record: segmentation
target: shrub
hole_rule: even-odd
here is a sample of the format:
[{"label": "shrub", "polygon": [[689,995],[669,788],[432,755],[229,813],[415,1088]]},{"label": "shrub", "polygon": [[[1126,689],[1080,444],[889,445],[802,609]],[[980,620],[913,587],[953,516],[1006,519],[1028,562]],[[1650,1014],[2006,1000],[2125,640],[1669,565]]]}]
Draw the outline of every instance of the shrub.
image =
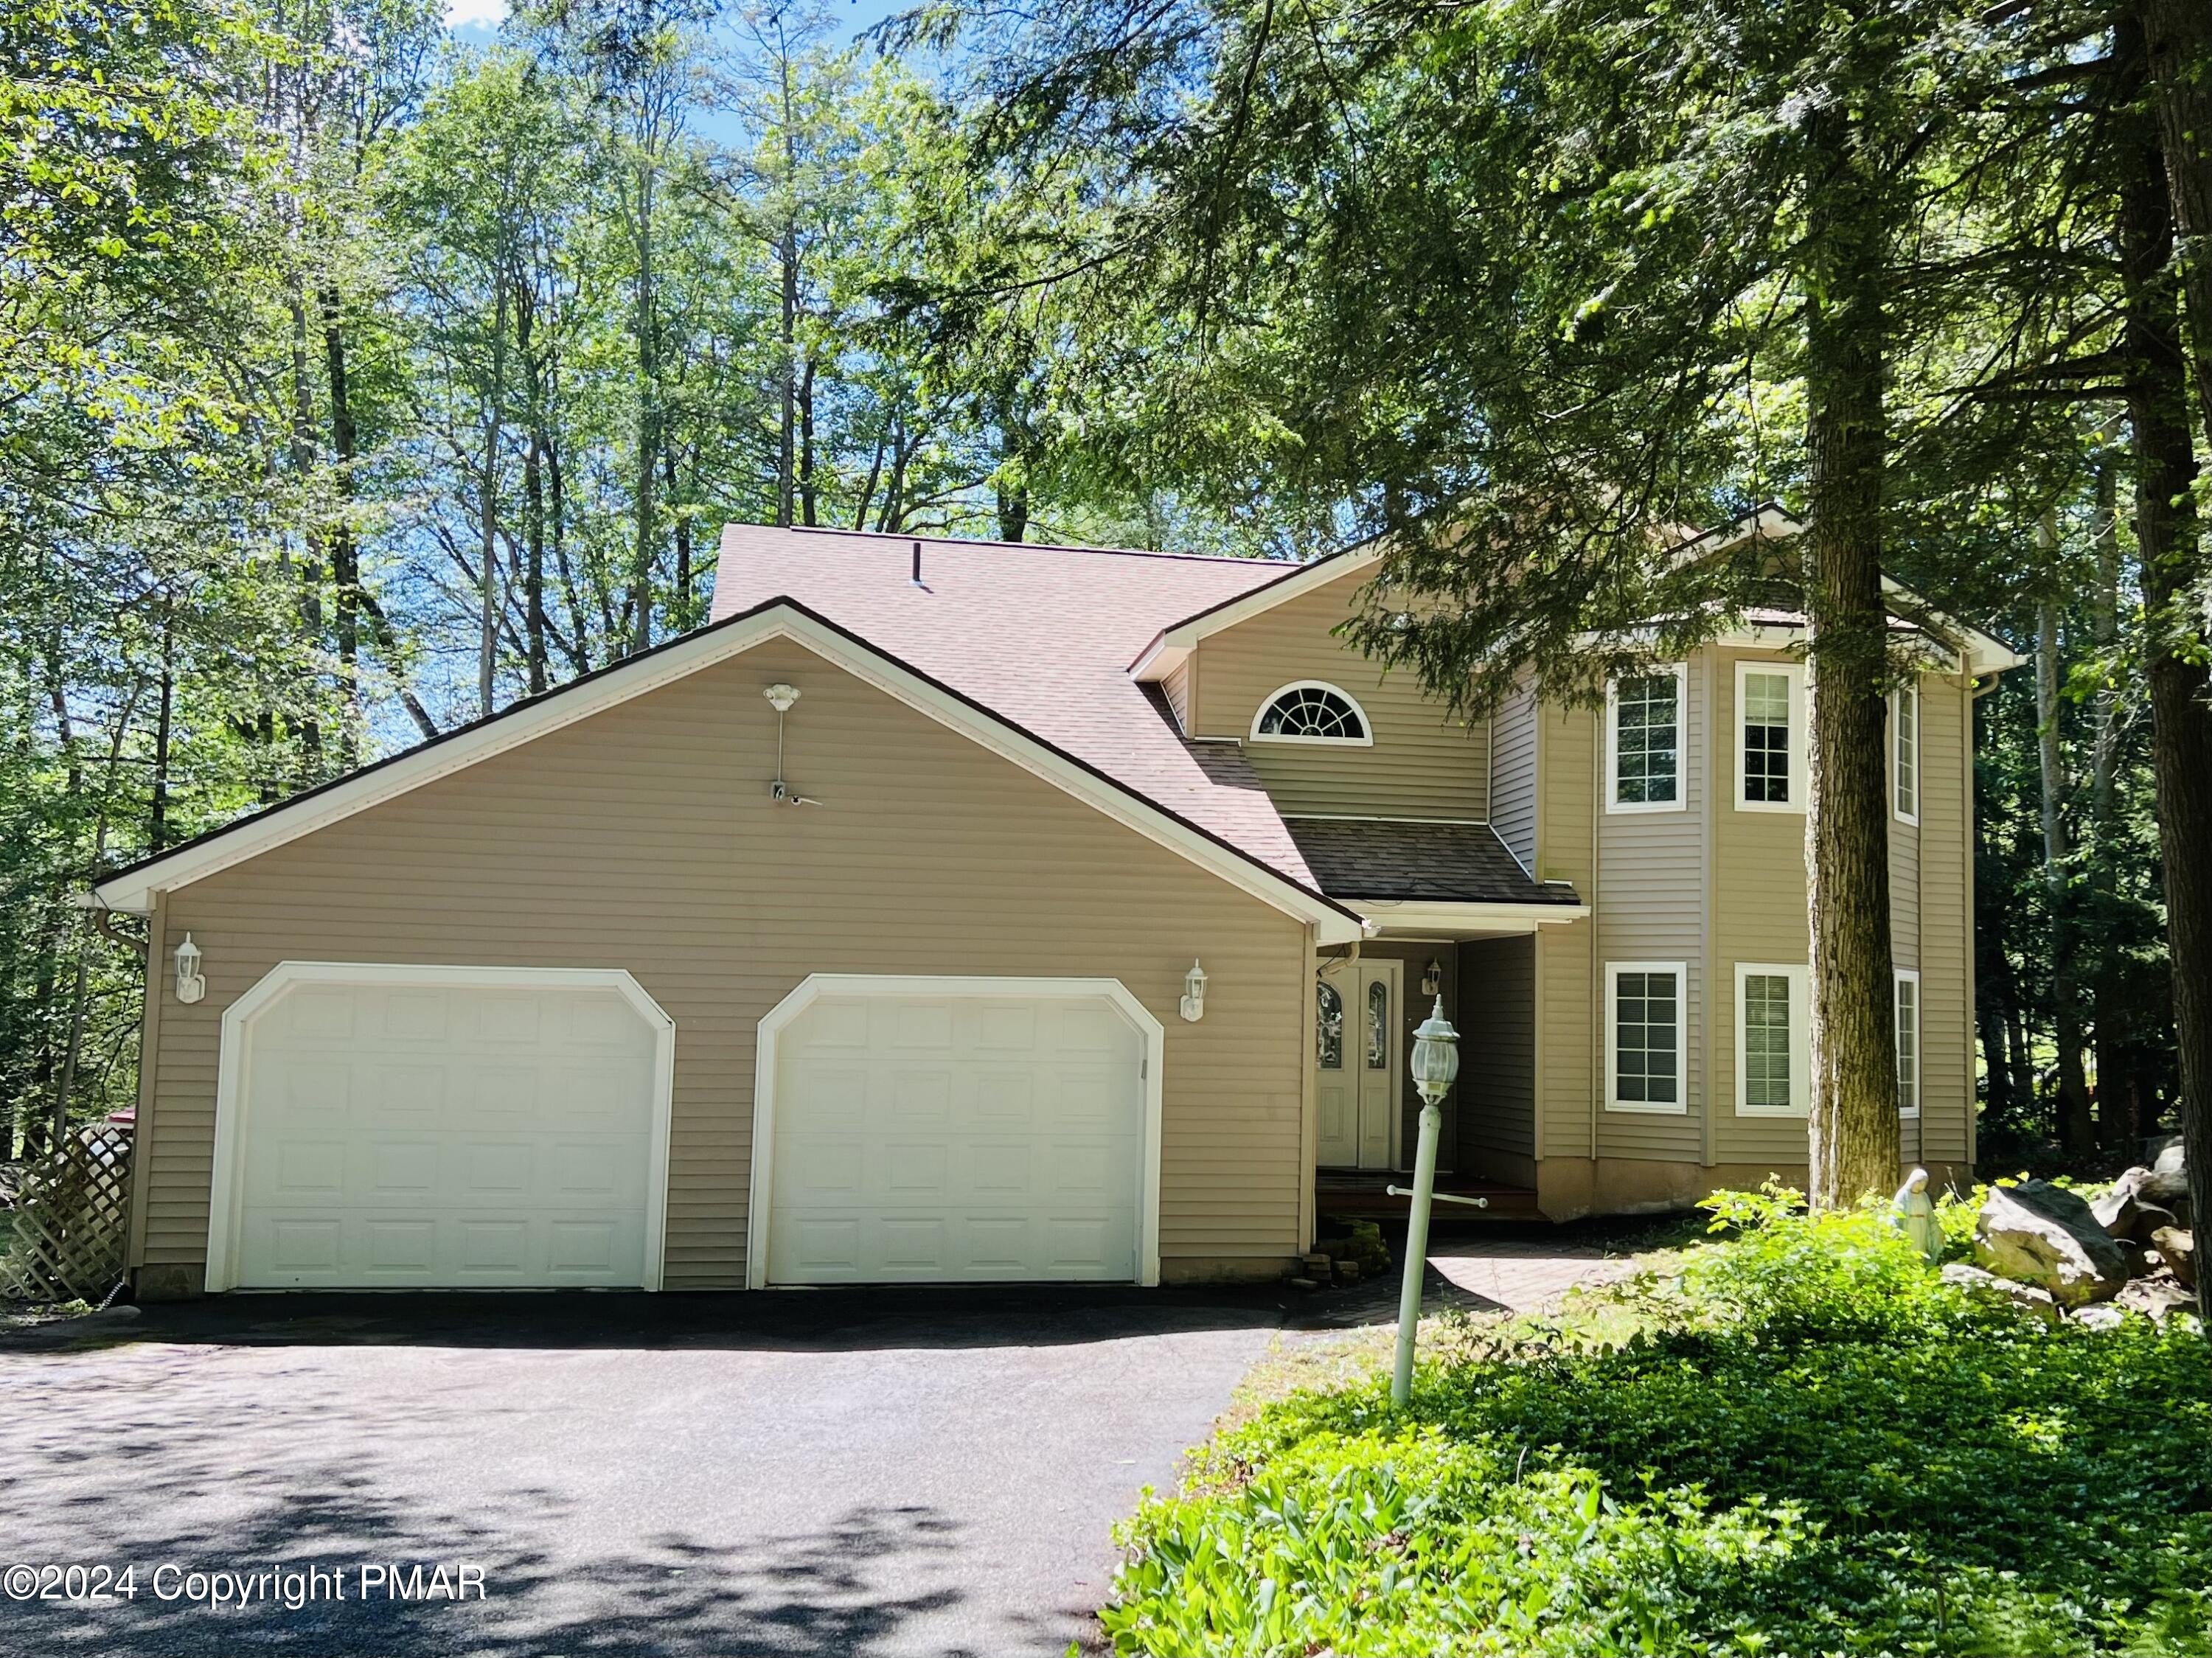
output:
[{"label": "shrub", "polygon": [[1285,1400],[1218,1440],[1200,1458],[1184,1497],[1147,1504],[1126,1531],[1130,1552],[1103,1619],[1121,1651],[1165,1653],[2212,1653],[2212,1374],[2202,1338],[2134,1320],[2112,1332],[2044,1327],[1954,1296],[1875,1212],[1808,1218],[1785,1192],[1733,1195],[1714,1206],[1729,1237],[1624,1292],[1634,1335],[1592,1342],[1588,1321],[1518,1332],[1422,1367],[1410,1409],[1392,1409],[1384,1380]]}]

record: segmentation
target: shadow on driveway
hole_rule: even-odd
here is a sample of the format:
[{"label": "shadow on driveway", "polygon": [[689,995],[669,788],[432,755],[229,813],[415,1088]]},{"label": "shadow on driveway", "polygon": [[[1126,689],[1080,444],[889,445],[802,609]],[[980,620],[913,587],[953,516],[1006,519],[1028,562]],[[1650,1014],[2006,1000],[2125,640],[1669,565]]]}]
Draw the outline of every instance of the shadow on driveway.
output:
[{"label": "shadow on driveway", "polygon": [[[137,1564],[139,1597],[100,1606],[0,1602],[0,1652],[171,1655],[717,1654],[1054,1654],[1094,1637],[1114,1559],[1109,1532],[1147,1485],[1164,1489],[1285,1319],[1281,1289],[1007,1288],[690,1295],[237,1296],[57,1323],[0,1339],[0,1563]],[[150,1572],[164,1562],[186,1571],[344,1570],[347,1598],[215,1610],[147,1592]],[[479,1570],[486,1596],[463,1603],[359,1597],[362,1565]]]}]

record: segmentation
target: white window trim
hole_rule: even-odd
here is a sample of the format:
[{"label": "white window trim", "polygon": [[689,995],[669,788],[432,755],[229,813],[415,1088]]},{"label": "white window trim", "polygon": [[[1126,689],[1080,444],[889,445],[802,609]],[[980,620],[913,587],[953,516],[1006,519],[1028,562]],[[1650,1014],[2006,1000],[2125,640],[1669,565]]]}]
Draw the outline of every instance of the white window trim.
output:
[{"label": "white window trim", "polygon": [[[1261,701],[1251,722],[1249,740],[1259,743],[1338,747],[1373,747],[1375,724],[1358,699],[1335,683],[1312,679],[1290,682],[1279,687]],[[1357,715],[1366,735],[1358,738],[1297,734],[1262,733],[1259,727],[1267,711],[1283,696],[1301,689],[1319,689],[1345,700]]]},{"label": "white window trim", "polygon": [[647,1022],[656,1039],[647,1183],[642,1290],[659,1291],[663,1278],[676,1025],[629,971],[613,969],[556,969],[482,965],[439,965],[286,961],[277,964],[226,1009],[222,1018],[205,1283],[210,1294],[236,1288],[240,1242],[251,1025],[289,990],[300,984],[513,987],[573,987],[614,990]]},{"label": "white window trim", "polygon": [[758,1022],[749,1187],[746,1277],[748,1289],[767,1288],[779,1037],[781,1032],[824,994],[920,993],[941,996],[1097,998],[1107,1000],[1136,1031],[1142,1044],[1143,1116],[1138,1175],[1135,1283],[1157,1287],[1160,1279],[1159,1205],[1162,1161],[1164,1026],[1120,980],[1109,978],[999,977],[964,975],[813,974],[802,981]]},{"label": "white window trim", "polygon": [[[1690,1039],[1686,1021],[1687,963],[1680,961],[1624,962],[1606,963],[1604,978],[1605,1001],[1601,1014],[1605,1034],[1606,1061],[1606,1108],[1608,1111],[1646,1114],[1686,1115],[1688,1111],[1686,1064]],[[1676,996],[1675,1102],[1622,1102],[1619,1090],[1618,981],[1621,975],[1631,973],[1671,973],[1675,975]]]},{"label": "white window trim", "polygon": [[[1736,810],[1743,811],[1803,816],[1809,781],[1807,738],[1807,715],[1803,664],[1788,661],[1739,659],[1735,666],[1734,720],[1730,740],[1733,752],[1732,789]],[[1785,802],[1750,801],[1744,798],[1746,775],[1744,732],[1747,679],[1753,673],[1785,676],[1789,683],[1789,739],[1788,759],[1792,798]]]},{"label": "white window trim", "polygon": [[[1921,820],[1917,809],[1924,782],[1923,732],[1919,691],[1917,684],[1900,688],[1890,697],[1890,726],[1888,735],[1890,789],[1893,817],[1908,826],[1917,827]],[[1900,755],[1903,711],[1909,703],[1911,712],[1913,745],[1912,791],[1915,809],[1909,812],[1900,806],[1902,771]]]},{"label": "white window trim", "polygon": [[[1735,963],[1734,1010],[1736,1114],[1745,1117],[1802,1119],[1808,1115],[1810,1092],[1809,1004],[1809,968],[1804,964],[1740,963]],[[1786,1107],[1753,1106],[1748,1102],[1747,1028],[1745,1001],[1747,978],[1753,975],[1787,977],[1790,986],[1790,1103]]]},{"label": "white window trim", "polygon": [[[1924,1001],[1921,972],[1917,969],[1893,969],[1893,1016],[1894,1020],[1899,1008],[1895,987],[1909,981],[1913,987],[1915,1065],[1912,1102],[1908,1108],[1900,1095],[1899,1104],[1900,1119],[1917,1120],[1922,1114],[1926,1064]],[[1893,1051],[1892,1072],[1895,1076],[1897,1056]]]},{"label": "white window trim", "polygon": [[1609,680],[1607,687],[1605,809],[1608,815],[1637,814],[1682,811],[1687,809],[1689,774],[1686,663],[1656,665],[1638,678],[1670,672],[1677,682],[1675,732],[1675,750],[1677,763],[1676,795],[1674,801],[1625,803],[1619,799],[1618,680]]}]

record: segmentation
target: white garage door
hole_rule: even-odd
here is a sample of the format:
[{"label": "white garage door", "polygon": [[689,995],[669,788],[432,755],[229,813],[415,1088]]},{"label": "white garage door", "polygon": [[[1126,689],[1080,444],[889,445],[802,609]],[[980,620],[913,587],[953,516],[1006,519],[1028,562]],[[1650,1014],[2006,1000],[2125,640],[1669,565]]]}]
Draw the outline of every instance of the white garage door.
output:
[{"label": "white garage door", "polygon": [[780,1030],[763,1024],[773,1048],[772,1188],[769,1195],[766,1282],[781,1283],[1138,1278],[1140,1273],[1148,1038],[1127,992],[1025,993],[969,988],[870,988],[833,981]]},{"label": "white garage door", "polygon": [[348,981],[343,967],[284,984],[226,1035],[242,1045],[228,1148],[234,1207],[228,1236],[239,1287],[393,1287],[657,1286],[659,1204],[650,1198],[656,1170],[658,1009],[609,981],[623,975],[514,972],[489,983],[474,975],[420,981]]}]

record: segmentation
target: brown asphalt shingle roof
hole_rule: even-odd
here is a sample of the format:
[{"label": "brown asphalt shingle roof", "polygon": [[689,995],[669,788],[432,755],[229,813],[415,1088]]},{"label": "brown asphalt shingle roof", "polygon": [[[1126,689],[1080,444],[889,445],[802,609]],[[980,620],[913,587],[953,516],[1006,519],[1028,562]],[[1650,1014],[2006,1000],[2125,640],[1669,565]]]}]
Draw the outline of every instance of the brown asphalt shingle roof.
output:
[{"label": "brown asphalt shingle roof", "polygon": [[1571,904],[1578,900],[1565,884],[1541,884],[1532,879],[1491,827],[1486,823],[1422,823],[1383,819],[1291,817],[1284,820],[1324,893],[1335,898]]}]

